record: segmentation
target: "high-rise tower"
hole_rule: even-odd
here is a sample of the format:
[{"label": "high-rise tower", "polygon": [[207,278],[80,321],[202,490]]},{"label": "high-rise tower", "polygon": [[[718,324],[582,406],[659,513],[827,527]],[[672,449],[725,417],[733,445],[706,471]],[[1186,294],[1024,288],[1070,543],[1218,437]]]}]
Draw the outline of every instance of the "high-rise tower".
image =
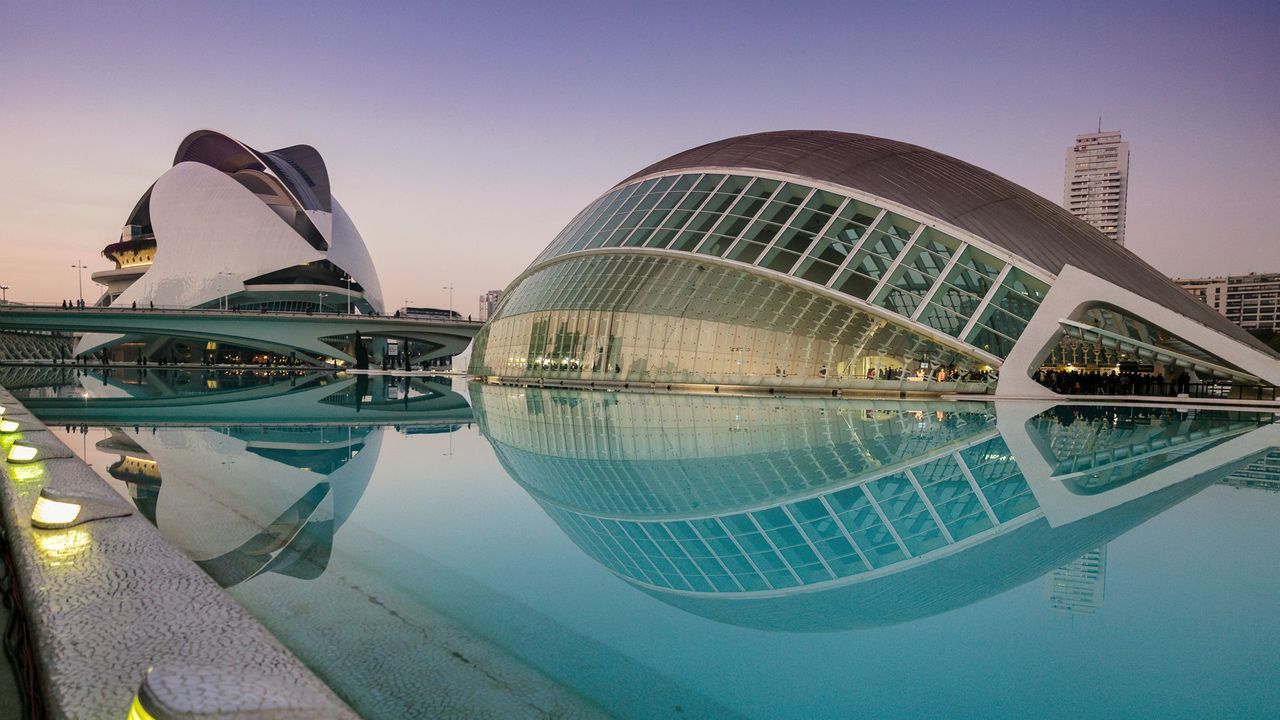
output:
[{"label": "high-rise tower", "polygon": [[1125,237],[1129,155],[1129,144],[1121,139],[1120,131],[1100,131],[1096,133],[1077,135],[1075,144],[1068,149],[1066,157],[1063,205],[1073,214],[1083,219],[1113,240],[1122,245]]}]

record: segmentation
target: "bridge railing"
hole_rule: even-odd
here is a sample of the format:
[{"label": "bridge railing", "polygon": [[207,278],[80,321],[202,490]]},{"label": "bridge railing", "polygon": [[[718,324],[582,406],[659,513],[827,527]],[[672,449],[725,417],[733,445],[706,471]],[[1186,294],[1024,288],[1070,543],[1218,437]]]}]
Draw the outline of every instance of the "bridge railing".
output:
[{"label": "bridge railing", "polygon": [[232,308],[193,308],[182,306],[156,305],[136,306],[102,306],[88,305],[80,307],[51,303],[18,303],[13,301],[0,305],[0,313],[8,311],[46,311],[51,313],[72,312],[98,312],[106,314],[135,314],[157,312],[209,316],[243,316],[264,315],[274,317],[304,317],[345,318],[358,317],[361,321],[394,322],[406,321],[453,325],[464,327],[479,326],[482,322],[458,318],[403,316],[380,314],[366,314],[313,310],[305,311],[251,310]]}]

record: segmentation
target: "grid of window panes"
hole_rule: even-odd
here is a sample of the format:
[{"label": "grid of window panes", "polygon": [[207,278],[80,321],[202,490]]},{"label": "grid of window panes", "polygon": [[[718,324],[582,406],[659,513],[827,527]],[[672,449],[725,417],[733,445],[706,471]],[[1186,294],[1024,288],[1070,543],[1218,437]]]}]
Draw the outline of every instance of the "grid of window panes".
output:
[{"label": "grid of window panes", "polygon": [[920,556],[1024,516],[1039,506],[999,435],[981,443],[897,473],[815,497],[757,510],[695,519],[652,521],[604,518],[543,506],[572,539],[602,563],[629,578],[654,586],[692,592],[747,592],[803,586],[855,575]]},{"label": "grid of window panes", "polygon": [[[834,289],[859,300],[891,310],[1001,357],[1006,356],[1048,289],[1048,285],[980,249],[908,217],[828,191],[774,179],[730,174],[685,174],[653,178],[620,187],[581,211],[540,256],[540,261],[571,252],[599,248],[638,247],[696,253],[762,267]],[[991,300],[979,317],[974,318],[985,298]]]},{"label": "grid of window panes", "polygon": [[952,367],[964,378],[980,372],[982,361],[912,330],[909,323],[892,323],[869,313],[853,312],[842,302],[799,285],[721,265],[708,266],[687,256],[607,254],[573,257],[540,268],[506,293],[502,308],[477,337],[472,354],[472,371],[478,375],[526,376],[666,382],[727,382],[753,384],[783,381],[834,386],[865,377],[869,366],[888,367],[913,372],[918,368]]},{"label": "grid of window panes", "polygon": [[[1053,461],[1053,476],[1086,475],[1088,481],[1096,483],[1105,476],[1110,484],[1120,477],[1127,482],[1184,457],[1187,451],[1200,452],[1226,440],[1272,422],[1271,416],[1256,413],[1201,410],[1188,415],[1171,408],[1094,408],[1091,416],[1079,417],[1071,425],[1063,425],[1051,414],[1040,415],[1028,422],[1028,427],[1040,436],[1043,447],[1049,447]],[[1116,469],[1122,470],[1124,475],[1114,475]]]},{"label": "grid of window panes", "polygon": [[719,510],[769,504],[782,497],[815,494],[897,464],[907,464],[944,446],[971,442],[994,428],[994,412],[949,412],[940,415],[915,409],[853,412],[834,404],[815,414],[813,404],[774,405],[755,399],[722,399],[710,405],[699,395],[654,396],[641,394],[607,395],[609,403],[598,406],[576,391],[480,385],[471,391],[477,418],[507,471],[535,495],[560,506],[598,514],[643,516],[652,515],[707,514]]}]

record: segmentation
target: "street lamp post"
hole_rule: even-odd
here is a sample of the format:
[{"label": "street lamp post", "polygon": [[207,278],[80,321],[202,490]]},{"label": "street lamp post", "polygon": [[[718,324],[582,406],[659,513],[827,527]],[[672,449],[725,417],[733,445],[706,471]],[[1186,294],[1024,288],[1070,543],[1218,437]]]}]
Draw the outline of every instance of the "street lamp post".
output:
[{"label": "street lamp post", "polygon": [[453,312],[452,308],[453,304],[453,294],[454,286],[451,284],[442,288],[443,289],[447,289],[449,292],[449,304],[448,309],[451,318]]},{"label": "street lamp post", "polygon": [[325,295],[325,293],[320,291],[319,295],[320,303],[318,312],[322,313],[325,312],[323,304]]},{"label": "street lamp post", "polygon": [[233,274],[228,271],[222,271],[218,273],[219,277],[219,283],[220,287],[223,291],[220,300],[220,309],[225,310],[229,309],[229,289],[222,286],[222,277],[231,278]]},{"label": "street lamp post", "polygon": [[351,281],[352,279],[350,275],[346,275],[345,277],[347,293],[346,297],[347,299],[347,306],[346,310],[347,314],[351,314]]},{"label": "street lamp post", "polygon": [[87,269],[87,266],[83,265],[81,261],[78,261],[70,267],[77,269],[78,273],[78,279],[79,299],[82,304],[84,299],[83,294],[83,290],[82,273],[83,269]]}]

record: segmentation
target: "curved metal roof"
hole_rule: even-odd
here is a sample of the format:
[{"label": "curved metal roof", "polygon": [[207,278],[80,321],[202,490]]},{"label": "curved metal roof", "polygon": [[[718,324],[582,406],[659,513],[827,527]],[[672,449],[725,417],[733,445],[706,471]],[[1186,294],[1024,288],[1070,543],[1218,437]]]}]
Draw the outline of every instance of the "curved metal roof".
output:
[{"label": "curved metal roof", "polygon": [[643,176],[698,167],[736,168],[793,174],[863,191],[915,209],[966,230],[1050,272],[1058,274],[1066,264],[1076,266],[1275,357],[1280,355],[1185,291],[1154,268],[1060,206],[1035,193],[982,168],[920,146],[872,136],[831,131],[789,130],[751,134],[725,139],[687,150],[651,165],[622,181],[619,186]]},{"label": "curved metal roof", "polygon": [[187,161],[198,162],[229,173],[245,169],[270,172],[283,182],[300,207],[306,210],[331,212],[331,202],[327,172],[321,157],[313,147],[306,145],[297,145],[264,153],[256,150],[216,130],[202,129],[191,133],[183,139],[175,153],[174,165]]}]

